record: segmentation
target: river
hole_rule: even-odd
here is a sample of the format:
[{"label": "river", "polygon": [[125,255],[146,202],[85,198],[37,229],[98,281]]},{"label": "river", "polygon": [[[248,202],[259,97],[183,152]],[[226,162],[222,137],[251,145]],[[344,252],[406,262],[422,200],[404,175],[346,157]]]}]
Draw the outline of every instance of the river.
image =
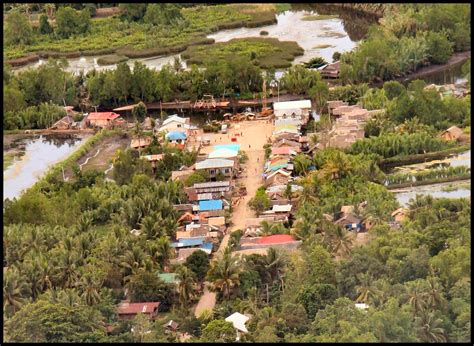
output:
[{"label": "river", "polygon": [[69,135],[65,136],[49,135],[21,136],[5,146],[5,138],[9,135],[4,135],[4,153],[16,153],[11,165],[4,171],[3,195],[3,199],[10,198],[19,197],[24,190],[32,186],[52,165],[65,159],[73,152],[85,142],[90,135],[73,136]]},{"label": "river", "polygon": [[[351,50],[356,46],[359,39],[364,35],[367,28],[363,27],[358,29],[358,39],[351,38],[345,29],[348,25],[347,15],[342,19],[338,18],[308,21],[302,20],[303,16],[318,14],[313,8],[303,10],[286,11],[277,15],[277,24],[255,28],[242,28],[220,31],[207,36],[218,42],[224,42],[234,38],[261,37],[260,31],[268,31],[268,37],[277,38],[284,41],[296,41],[304,50],[304,55],[296,58],[293,64],[309,61],[312,57],[322,56],[326,61],[331,62],[333,53],[337,51],[342,52]],[[96,60],[104,55],[100,56],[89,56],[67,59],[69,65],[66,70],[77,73],[81,71],[87,72],[95,68],[96,70],[115,69],[116,65],[99,66]],[[131,59],[126,62],[131,68],[136,60],[144,63],[148,68],[159,69],[166,64],[173,62],[175,57],[180,57],[180,53],[175,55],[135,59]],[[46,61],[41,59],[34,63],[14,69],[17,73],[31,67],[37,67]]]}]

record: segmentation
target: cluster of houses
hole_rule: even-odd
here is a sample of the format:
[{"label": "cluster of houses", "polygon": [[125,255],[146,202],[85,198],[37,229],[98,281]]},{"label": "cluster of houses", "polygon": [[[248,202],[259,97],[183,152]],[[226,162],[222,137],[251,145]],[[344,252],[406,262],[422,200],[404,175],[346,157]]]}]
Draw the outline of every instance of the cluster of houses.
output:
[{"label": "cluster of houses", "polygon": [[227,226],[226,215],[231,206],[233,194],[235,190],[235,182],[240,170],[239,157],[240,144],[229,144],[225,145],[216,145],[207,157],[195,163],[192,167],[186,168],[180,171],[172,172],[172,179],[183,180],[194,172],[203,172],[208,181],[203,183],[196,183],[184,189],[188,200],[187,204],[174,205],[174,208],[182,213],[178,220],[179,226],[176,237],[177,241],[171,245],[176,249],[177,255],[176,262],[182,262],[196,250],[201,249],[210,255],[214,247],[218,245],[218,240],[225,234]]},{"label": "cluster of houses", "polygon": [[359,139],[363,139],[365,134],[364,130],[364,126],[367,120],[369,120],[373,115],[381,112],[381,110],[375,110],[369,111],[358,105],[349,106],[348,102],[341,101],[328,101],[327,103],[330,116],[335,119],[334,124],[329,134],[329,139],[328,146],[343,149],[348,148]]},{"label": "cluster of houses", "polygon": [[300,242],[291,235],[283,234],[276,234],[268,236],[261,236],[263,220],[271,225],[275,223],[289,223],[297,202],[288,197],[286,191],[289,185],[293,194],[303,188],[293,183],[293,157],[302,151],[302,147],[307,144],[307,138],[301,135],[301,128],[309,121],[311,106],[311,100],[299,100],[301,101],[279,102],[274,102],[274,130],[270,139],[271,145],[271,152],[264,166],[263,183],[266,193],[270,200],[270,209],[262,212],[258,217],[250,218],[245,221],[244,233],[240,241],[239,248],[234,254],[265,253],[267,249],[271,247],[291,249],[297,248]]}]

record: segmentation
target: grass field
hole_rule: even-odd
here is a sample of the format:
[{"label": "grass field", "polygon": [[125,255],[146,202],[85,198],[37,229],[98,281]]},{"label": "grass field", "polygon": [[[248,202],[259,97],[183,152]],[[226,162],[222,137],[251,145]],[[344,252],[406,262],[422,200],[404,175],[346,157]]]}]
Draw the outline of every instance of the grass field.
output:
[{"label": "grass field", "polygon": [[233,39],[227,42],[217,43],[209,47],[199,46],[194,46],[190,47],[181,55],[186,61],[188,65],[193,64],[200,65],[207,61],[227,59],[232,56],[237,55],[251,57],[249,56],[254,55],[258,65],[262,68],[266,69],[271,68],[282,68],[291,66],[291,63],[296,56],[302,55],[304,51],[296,42],[290,41],[280,41],[274,38],[262,38],[249,38]]},{"label": "grass field", "polygon": [[93,55],[106,54],[112,54],[120,48],[119,54],[132,58],[143,57],[180,52],[186,49],[189,45],[196,44],[214,43],[205,36],[215,31],[242,27],[256,27],[275,23],[277,8],[274,4],[230,4],[232,5],[200,6],[181,9],[184,20],[181,24],[173,26],[151,26],[147,24],[134,22],[130,23],[121,21],[117,16],[102,18],[96,18],[91,21],[91,30],[88,35],[56,40],[49,36],[36,34],[34,38],[34,44],[25,46],[17,45],[4,47],[4,59],[14,59],[24,57],[32,53],[45,57],[49,56],[53,53],[60,54],[72,53]]}]

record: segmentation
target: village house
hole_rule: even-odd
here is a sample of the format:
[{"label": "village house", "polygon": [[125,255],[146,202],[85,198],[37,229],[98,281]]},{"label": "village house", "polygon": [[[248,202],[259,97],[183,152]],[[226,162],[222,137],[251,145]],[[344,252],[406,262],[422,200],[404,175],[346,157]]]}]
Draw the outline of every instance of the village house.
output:
[{"label": "village house", "polygon": [[180,253],[181,250],[189,248],[199,249],[207,253],[208,255],[211,254],[213,247],[213,243],[211,242],[209,237],[205,236],[200,236],[196,237],[178,238],[177,241],[172,243],[171,246],[177,250],[178,260],[182,257]]},{"label": "village house", "polygon": [[331,79],[336,79],[339,77],[340,69],[340,63],[341,62],[337,61],[335,63],[329,64],[324,65],[318,68],[322,78]]},{"label": "village house", "polygon": [[71,116],[67,115],[65,116],[56,122],[51,126],[51,129],[58,130],[63,130],[70,129],[73,123],[73,120]]},{"label": "village house", "polygon": [[225,179],[232,179],[237,176],[236,164],[234,160],[222,159],[206,159],[206,160],[199,162],[195,164],[195,169],[198,171],[203,170],[207,172],[209,177],[209,180],[214,181],[221,175]]},{"label": "village house", "polygon": [[275,185],[286,185],[289,181],[291,176],[291,172],[289,172],[283,169],[279,169],[267,175],[265,179],[265,184],[264,182],[265,187],[269,187]]},{"label": "village house", "polygon": [[186,133],[185,132],[175,131],[171,131],[166,134],[165,137],[168,143],[175,146],[180,148],[183,149],[186,143],[187,137]]},{"label": "village house", "polygon": [[190,187],[184,189],[188,197],[188,200],[192,202],[205,199],[207,198],[200,198],[207,194],[211,194],[212,197],[206,199],[218,199],[223,197],[227,199],[231,197],[232,191],[232,186],[229,181],[222,181],[218,182],[197,183]]},{"label": "village house", "polygon": [[157,315],[160,304],[160,302],[146,302],[130,303],[126,301],[120,303],[119,307],[117,312],[119,320],[130,320],[134,319],[136,315],[140,313],[145,315],[150,319],[155,319]]},{"label": "village house", "polygon": [[275,234],[267,236],[259,237],[242,237],[239,244],[239,249],[241,250],[271,248],[269,247],[288,249],[288,250],[295,249],[301,244],[302,241],[296,240],[294,236],[287,234]]},{"label": "village house", "polygon": [[347,105],[344,105],[337,107],[332,110],[332,115],[337,116],[341,116],[345,113],[351,112],[352,111],[356,109],[360,109],[361,107],[358,105],[350,105],[352,106]]},{"label": "village house", "polygon": [[131,142],[130,147],[133,149],[143,149],[147,147],[151,144],[152,140],[152,138],[150,137],[138,137],[140,138],[135,138],[131,140]]},{"label": "village house", "polygon": [[343,226],[344,227],[349,230],[359,232],[363,230],[362,219],[352,214],[346,214],[344,215],[334,222],[334,224]]},{"label": "village house", "polygon": [[163,159],[164,155],[162,154],[155,154],[151,155],[145,155],[141,157],[145,159],[150,162],[151,162],[153,168],[155,169],[158,161],[164,160]]},{"label": "village house", "polygon": [[463,132],[459,127],[455,126],[451,126],[451,127],[441,133],[440,136],[442,138],[445,140],[449,141],[454,140],[458,140],[462,134]]},{"label": "village house", "polygon": [[159,131],[171,132],[172,131],[183,131],[190,128],[190,118],[186,118],[180,117],[179,116],[175,114],[176,115],[171,115],[171,116],[164,120],[159,129]]},{"label": "village house", "polygon": [[309,119],[309,113],[311,109],[312,105],[310,100],[298,100],[300,101],[277,102],[273,103],[275,119],[286,118],[290,118],[301,119],[302,123],[306,123]]},{"label": "village house", "polygon": [[103,128],[109,128],[113,127],[116,121],[119,120],[120,115],[116,113],[112,112],[92,112],[88,114],[86,121],[90,126],[93,126]]},{"label": "village house", "polygon": [[409,212],[407,208],[403,208],[403,207],[395,210],[391,215],[395,220],[395,222],[399,222],[397,223],[404,221],[408,216],[408,212]]},{"label": "village house", "polygon": [[281,140],[276,141],[272,144],[272,148],[287,147],[292,147],[292,149],[296,151],[296,150],[300,149],[301,145],[299,142],[285,139],[281,139]]},{"label": "village house", "polygon": [[332,101],[327,101],[327,105],[329,114],[332,115],[332,111],[336,108],[340,107],[341,106],[349,106],[348,102],[343,101],[339,100],[330,100]]}]

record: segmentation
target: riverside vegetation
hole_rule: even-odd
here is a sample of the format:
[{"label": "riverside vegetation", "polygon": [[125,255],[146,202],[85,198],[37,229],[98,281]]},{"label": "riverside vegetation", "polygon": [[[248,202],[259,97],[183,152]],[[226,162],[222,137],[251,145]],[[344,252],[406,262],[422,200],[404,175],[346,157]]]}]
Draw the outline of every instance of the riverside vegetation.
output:
[{"label": "riverside vegetation", "polygon": [[[23,57],[30,52],[53,52],[64,53],[83,52],[91,55],[117,53],[131,58],[161,55],[185,50],[188,45],[213,43],[213,40],[206,39],[206,35],[219,30],[248,26],[252,27],[274,23],[277,5],[256,5],[248,4],[236,5],[195,6],[185,7],[181,5],[167,4],[121,4],[121,16],[89,19],[91,15],[89,7],[78,12],[67,5],[57,5],[47,22],[52,28],[43,34],[38,28],[33,28],[25,16],[19,13],[19,9],[10,10],[6,18],[4,59],[9,59]],[[75,31],[71,31],[71,21],[81,23]]]}]

